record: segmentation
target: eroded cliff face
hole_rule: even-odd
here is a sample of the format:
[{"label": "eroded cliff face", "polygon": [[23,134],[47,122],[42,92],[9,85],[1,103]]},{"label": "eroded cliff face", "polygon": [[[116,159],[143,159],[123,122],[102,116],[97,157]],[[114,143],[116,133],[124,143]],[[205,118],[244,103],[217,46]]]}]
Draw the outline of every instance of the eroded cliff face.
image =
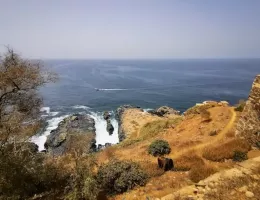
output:
[{"label": "eroded cliff face", "polygon": [[258,75],[257,75],[253,83],[252,88],[245,106],[241,116],[237,124],[236,131],[236,136],[245,138],[249,141],[252,146],[260,148],[260,74]]}]

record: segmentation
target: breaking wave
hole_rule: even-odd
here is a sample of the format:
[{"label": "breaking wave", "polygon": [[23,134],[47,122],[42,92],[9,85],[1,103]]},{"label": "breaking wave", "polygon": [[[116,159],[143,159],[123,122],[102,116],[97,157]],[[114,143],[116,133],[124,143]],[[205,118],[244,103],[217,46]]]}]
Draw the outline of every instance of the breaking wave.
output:
[{"label": "breaking wave", "polygon": [[82,105],[76,105],[72,107],[75,109],[81,109],[86,110],[91,109],[89,107]]},{"label": "breaking wave", "polygon": [[129,90],[131,89],[127,89],[113,88],[112,89],[106,88],[99,88],[101,89],[97,88],[97,90],[102,91],[120,91]]},{"label": "breaking wave", "polygon": [[49,114],[50,112],[50,107],[42,107],[40,110],[40,112],[45,112],[43,113]]},{"label": "breaking wave", "polygon": [[[112,111],[110,112],[111,116],[111,122],[114,128],[114,132],[110,136],[106,129],[107,124],[106,120],[104,120],[102,112],[92,112],[88,110],[92,109],[88,107],[83,105],[76,105],[72,107],[74,109],[75,113],[81,113],[88,114],[95,120],[96,136],[96,142],[97,146],[99,144],[104,145],[107,143],[115,144],[119,142],[118,133],[118,123],[116,119],[114,118],[114,114]],[[42,116],[42,120],[46,120],[46,124],[47,124],[43,132],[37,134],[32,137],[31,137],[30,141],[38,145],[39,152],[40,151],[45,150],[44,144],[47,140],[47,136],[50,135],[51,131],[57,129],[60,122],[65,118],[69,116],[70,116],[71,112],[70,113],[66,112],[51,112],[51,111],[50,107],[43,107],[42,109],[41,107]],[[68,111],[71,111],[71,110],[68,106]],[[80,110],[84,110],[83,112],[79,112]],[[73,109],[72,111],[74,114]]]},{"label": "breaking wave", "polygon": [[69,116],[70,115],[65,115],[63,116],[62,116],[54,118],[47,120],[48,125],[47,126],[44,132],[40,135],[36,135],[31,138],[31,141],[36,144],[38,145],[38,150],[41,151],[45,149],[44,144],[46,141],[48,134],[49,136],[51,131],[56,129],[58,128],[58,124],[65,118]]},{"label": "breaking wave", "polygon": [[[90,116],[95,120],[96,136],[96,142],[97,146],[99,144],[104,145],[107,143],[116,144],[119,142],[118,131],[118,124],[117,120],[113,117],[111,119],[111,122],[114,128],[114,131],[112,135],[109,135],[109,134],[106,129],[107,124],[106,120],[104,120],[102,112],[91,112]],[[111,111],[112,117],[113,115],[113,113]]]}]

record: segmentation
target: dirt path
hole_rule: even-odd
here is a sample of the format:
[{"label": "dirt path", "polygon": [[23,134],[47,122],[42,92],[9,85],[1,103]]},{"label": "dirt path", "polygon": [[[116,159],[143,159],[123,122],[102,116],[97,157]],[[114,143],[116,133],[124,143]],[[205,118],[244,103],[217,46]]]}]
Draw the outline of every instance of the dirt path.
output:
[{"label": "dirt path", "polygon": [[230,108],[230,111],[232,114],[231,118],[227,125],[225,126],[223,130],[219,132],[217,136],[214,137],[211,141],[193,146],[190,147],[185,149],[185,150],[179,152],[174,155],[174,158],[176,158],[182,154],[186,153],[192,150],[197,151],[199,152],[197,153],[201,153],[200,150],[201,150],[207,146],[217,142],[221,140],[226,134],[233,126],[236,119],[236,111],[235,113],[234,108]]}]

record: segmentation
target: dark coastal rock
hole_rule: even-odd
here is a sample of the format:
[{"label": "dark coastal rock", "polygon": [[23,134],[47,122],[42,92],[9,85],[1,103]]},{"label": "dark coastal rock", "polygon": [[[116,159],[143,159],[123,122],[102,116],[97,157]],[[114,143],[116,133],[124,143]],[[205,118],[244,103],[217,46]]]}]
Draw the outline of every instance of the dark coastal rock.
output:
[{"label": "dark coastal rock", "polygon": [[110,143],[105,143],[105,145],[98,144],[97,151],[98,149],[98,151],[106,148],[112,146],[112,144]]},{"label": "dark coastal rock", "polygon": [[103,118],[106,120],[110,119],[111,116],[109,112],[107,111],[106,110],[103,114]]},{"label": "dark coastal rock", "polygon": [[113,125],[112,125],[110,120],[108,118],[107,122],[107,126],[106,129],[110,136],[111,134],[112,136],[114,129]]},{"label": "dark coastal rock", "polygon": [[159,107],[158,109],[147,111],[151,114],[156,115],[162,117],[166,115],[174,114],[175,115],[180,115],[180,112],[170,107],[166,106],[161,106],[163,107]]},{"label": "dark coastal rock", "polygon": [[143,109],[141,109],[141,107],[129,105],[122,105],[124,106],[119,106],[121,107],[117,108],[116,112],[116,116],[115,116],[118,122],[118,132],[119,140],[120,142],[124,140],[125,139],[125,135],[124,131],[122,127],[122,116],[124,112],[128,109],[130,109],[134,108],[139,109],[143,111]]},{"label": "dark coastal rock", "polygon": [[71,116],[66,118],[61,122],[59,123],[58,128],[52,131],[48,137],[46,143],[44,145],[48,152],[50,152],[55,155],[60,155],[74,150],[78,150],[82,153],[87,153],[95,151],[96,147],[95,142],[95,123],[94,119],[89,116],[85,114],[75,114]]},{"label": "dark coastal rock", "polygon": [[110,136],[111,135],[112,135],[114,131],[114,129],[113,125],[112,125],[110,120],[111,116],[111,114],[107,111],[106,110],[103,114],[103,118],[106,120],[107,124],[107,125],[106,129]]}]

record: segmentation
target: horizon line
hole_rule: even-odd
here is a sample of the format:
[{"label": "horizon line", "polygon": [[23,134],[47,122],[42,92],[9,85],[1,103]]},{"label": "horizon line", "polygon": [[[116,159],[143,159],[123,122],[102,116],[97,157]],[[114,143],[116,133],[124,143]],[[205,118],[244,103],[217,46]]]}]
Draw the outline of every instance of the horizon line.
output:
[{"label": "horizon line", "polygon": [[189,57],[191,58],[29,58],[27,59],[37,60],[35,59],[46,60],[236,60],[234,59],[238,60],[253,59],[260,59],[260,57],[211,57],[199,58],[195,58]]}]

